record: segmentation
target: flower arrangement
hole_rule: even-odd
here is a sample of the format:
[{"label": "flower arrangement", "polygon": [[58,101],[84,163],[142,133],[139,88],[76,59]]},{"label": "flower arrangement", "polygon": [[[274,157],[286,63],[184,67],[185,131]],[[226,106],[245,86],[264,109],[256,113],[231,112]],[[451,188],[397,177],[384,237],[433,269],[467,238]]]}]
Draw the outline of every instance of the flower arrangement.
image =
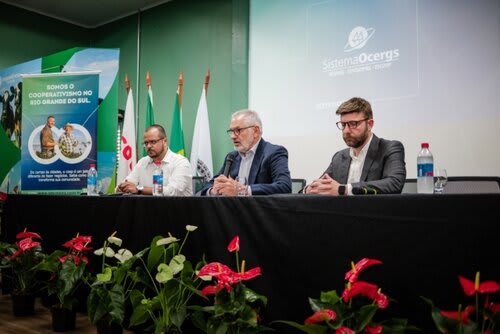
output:
[{"label": "flower arrangement", "polygon": [[312,334],[332,333],[339,334],[345,334],[366,333],[370,334],[385,333],[404,333],[405,329],[410,329],[405,319],[390,319],[383,321],[376,321],[375,317],[378,311],[386,309],[389,305],[389,298],[385,294],[381,292],[381,288],[374,284],[359,280],[359,276],[362,271],[371,266],[383,263],[376,259],[364,258],[355,264],[351,264],[352,269],[345,273],[346,286],[340,297],[335,290],[325,292],[321,292],[320,299],[315,299],[309,298],[309,303],[314,313],[301,324],[290,321],[275,321],[290,325],[304,332]]},{"label": "flower arrangement", "polygon": [[42,239],[40,235],[34,232],[25,230],[16,235],[17,240],[15,244],[4,243],[0,243],[0,267],[10,269],[10,271],[13,287],[13,293],[18,294],[34,294],[38,289],[38,281],[36,277],[36,271],[32,268],[42,261],[44,254],[42,251],[40,240]]},{"label": "flower arrangement", "polygon": [[[169,233],[168,237],[156,236],[152,241],[149,247],[142,251],[136,256],[140,263],[130,275],[137,285],[131,292],[130,297],[133,308],[133,312],[130,319],[130,326],[144,325],[149,319],[153,321],[153,328],[147,328],[157,333],[174,333],[181,332],[181,327],[187,316],[187,304],[194,294],[199,294],[197,279],[195,275],[195,269],[181,252],[190,232],[196,231],[197,226],[187,225],[184,239],[179,246],[179,240]],[[143,259],[147,256],[146,261]],[[200,262],[197,266],[201,266]]]},{"label": "flower arrangement", "polygon": [[92,240],[91,236],[81,236],[77,235],[63,244],[67,251],[56,250],[44,258],[35,268],[35,269],[44,271],[50,273],[50,277],[46,282],[48,294],[57,296],[58,302],[55,307],[72,310],[77,302],[75,292],[79,286],[83,283],[86,267],[88,260],[86,253],[93,248],[87,247]]},{"label": "flower arrangement", "polygon": [[[92,324],[96,325],[100,322],[104,322],[104,325],[110,325],[113,323],[117,325],[123,325],[125,314],[125,306],[135,283],[128,274],[136,258],[128,249],[122,248],[115,251],[112,246],[121,247],[123,241],[116,236],[116,231],[103,242],[103,247],[94,251],[94,254],[101,257],[101,271],[87,281],[90,286],[90,292],[87,301],[87,313]],[[113,263],[108,262],[113,261]]]},{"label": "flower arrangement", "polygon": [[215,280],[215,285],[209,285],[204,287],[200,293],[204,296],[214,295],[214,304],[210,306],[195,306],[190,308],[195,310],[193,321],[194,325],[206,333],[234,334],[257,333],[271,329],[259,324],[259,309],[261,305],[267,305],[267,297],[258,294],[245,286],[243,282],[254,278],[261,275],[261,270],[259,266],[245,272],[245,262],[243,260],[240,267],[238,256],[239,250],[239,237],[237,236],[232,239],[227,248],[229,252],[234,252],[236,257],[236,272],[232,270],[227,266],[218,262],[211,262],[202,267],[198,273],[197,276],[205,280]]},{"label": "flower arrangement", "polygon": [[491,295],[500,292],[500,284],[494,281],[490,281],[480,282],[480,273],[476,272],[475,282],[459,275],[459,281],[465,295],[469,297],[474,297],[476,303],[465,306],[459,305],[457,310],[450,311],[446,310],[441,310],[433,305],[432,300],[421,297],[432,306],[432,317],[437,328],[442,333],[475,334],[489,334],[500,333],[500,303],[495,302],[491,299]]}]

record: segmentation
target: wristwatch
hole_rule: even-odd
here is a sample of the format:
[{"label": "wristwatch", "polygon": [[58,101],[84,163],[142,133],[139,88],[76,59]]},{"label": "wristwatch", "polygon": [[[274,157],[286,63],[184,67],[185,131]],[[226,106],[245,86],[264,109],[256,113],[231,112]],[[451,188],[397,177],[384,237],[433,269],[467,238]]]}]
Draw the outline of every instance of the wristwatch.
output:
[{"label": "wristwatch", "polygon": [[138,194],[142,194],[144,187],[144,186],[139,184],[139,185],[136,186],[137,192]]},{"label": "wristwatch", "polygon": [[346,195],[346,185],[341,184],[341,185],[338,186],[338,194],[342,196],[342,195]]}]

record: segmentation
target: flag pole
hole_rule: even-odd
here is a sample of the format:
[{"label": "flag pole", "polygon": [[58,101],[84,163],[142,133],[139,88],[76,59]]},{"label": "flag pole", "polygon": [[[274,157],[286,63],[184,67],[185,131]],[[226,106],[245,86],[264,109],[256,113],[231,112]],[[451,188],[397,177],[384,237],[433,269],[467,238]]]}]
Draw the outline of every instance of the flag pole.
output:
[{"label": "flag pole", "polygon": [[146,75],[146,85],[148,89],[149,89],[149,88],[152,84],[151,76],[149,70]]},{"label": "flag pole", "polygon": [[210,79],[210,70],[208,69],[205,76],[204,86],[205,90],[205,94],[208,95],[208,87]]},{"label": "flag pole", "polygon": [[183,90],[183,81],[184,81],[183,77],[183,73],[184,72],[180,71],[178,79],[178,83],[179,101],[179,108],[183,107],[182,106]]},{"label": "flag pole", "polygon": [[127,94],[129,93],[130,89],[130,82],[128,76],[128,74],[126,74],[125,79],[125,86]]}]

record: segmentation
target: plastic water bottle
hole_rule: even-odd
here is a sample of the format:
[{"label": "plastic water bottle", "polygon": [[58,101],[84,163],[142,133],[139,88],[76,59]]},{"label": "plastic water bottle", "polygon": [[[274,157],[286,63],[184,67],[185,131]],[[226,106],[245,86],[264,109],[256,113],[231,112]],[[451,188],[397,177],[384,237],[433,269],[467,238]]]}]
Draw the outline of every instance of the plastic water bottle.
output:
[{"label": "plastic water bottle", "polygon": [[163,171],[161,167],[161,161],[155,161],[155,168],[153,174],[153,195],[156,196],[162,196],[163,194]]},{"label": "plastic water bottle", "polygon": [[97,171],[95,167],[95,164],[90,164],[90,169],[88,170],[87,179],[87,195],[90,196],[96,196],[98,195],[97,188],[97,178],[98,176]]},{"label": "plastic water bottle", "polygon": [[429,143],[421,143],[421,149],[417,157],[417,192],[424,194],[432,194],[434,191],[434,180],[433,173],[434,169],[433,156],[429,149]]}]

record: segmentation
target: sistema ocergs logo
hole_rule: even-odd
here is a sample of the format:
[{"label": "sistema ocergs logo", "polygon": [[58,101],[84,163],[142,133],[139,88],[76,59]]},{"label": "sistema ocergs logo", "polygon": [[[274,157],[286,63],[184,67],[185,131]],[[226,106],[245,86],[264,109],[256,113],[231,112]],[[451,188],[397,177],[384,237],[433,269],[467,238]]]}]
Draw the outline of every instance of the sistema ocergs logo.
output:
[{"label": "sistema ocergs logo", "polygon": [[[346,56],[322,59],[322,71],[330,76],[336,76],[347,75],[355,73],[368,72],[390,68],[394,62],[400,59],[400,48],[396,48],[374,52],[363,52],[361,51],[373,37],[375,33],[375,28],[366,28],[362,26],[355,26],[350,32],[345,45],[343,51]],[[357,54],[352,54],[356,52],[360,52]]]}]

